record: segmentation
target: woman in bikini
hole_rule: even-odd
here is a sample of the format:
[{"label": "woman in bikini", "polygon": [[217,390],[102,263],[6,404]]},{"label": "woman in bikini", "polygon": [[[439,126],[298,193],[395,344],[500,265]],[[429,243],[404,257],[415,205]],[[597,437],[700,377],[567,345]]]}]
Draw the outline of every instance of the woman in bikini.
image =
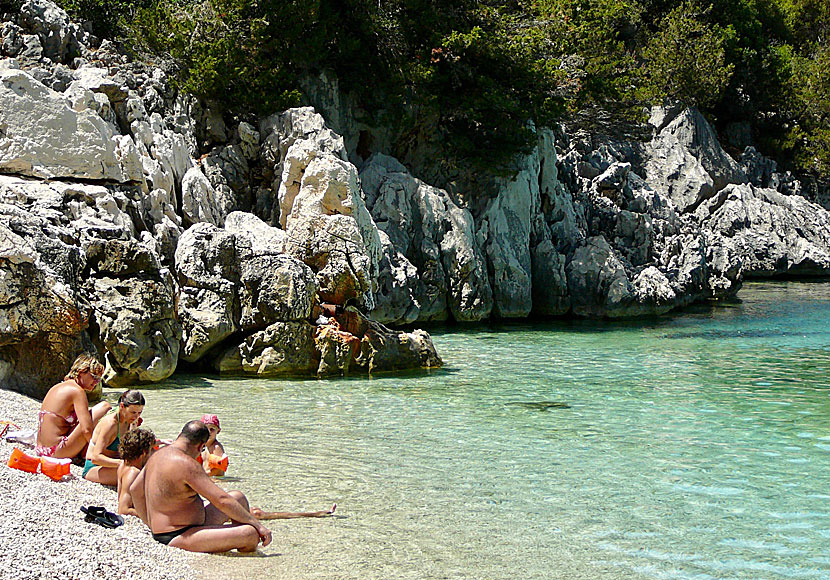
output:
[{"label": "woman in bikini", "polygon": [[120,437],[141,424],[141,417],[145,404],[145,400],[142,394],[136,390],[127,390],[120,396],[117,410],[103,418],[96,427],[93,433],[87,453],[83,474],[85,479],[106,485],[116,486],[118,469],[122,462],[119,452]]},{"label": "woman in bikini", "polygon": [[35,451],[42,456],[58,458],[73,458],[84,454],[96,424],[110,409],[110,404],[106,402],[99,403],[90,410],[87,398],[87,392],[91,392],[101,380],[104,368],[93,355],[85,353],[78,356],[62,382],[52,387],[44,397],[38,417],[38,430]]}]

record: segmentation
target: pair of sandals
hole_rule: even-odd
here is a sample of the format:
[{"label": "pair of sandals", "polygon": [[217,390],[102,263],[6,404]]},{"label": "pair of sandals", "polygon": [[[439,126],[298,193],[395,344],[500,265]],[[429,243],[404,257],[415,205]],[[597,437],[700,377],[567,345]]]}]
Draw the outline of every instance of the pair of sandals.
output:
[{"label": "pair of sandals", "polygon": [[124,524],[124,520],[122,516],[108,511],[103,507],[99,506],[93,506],[83,507],[80,508],[85,515],[85,521],[89,523],[94,523],[102,526],[106,528],[115,528]]}]

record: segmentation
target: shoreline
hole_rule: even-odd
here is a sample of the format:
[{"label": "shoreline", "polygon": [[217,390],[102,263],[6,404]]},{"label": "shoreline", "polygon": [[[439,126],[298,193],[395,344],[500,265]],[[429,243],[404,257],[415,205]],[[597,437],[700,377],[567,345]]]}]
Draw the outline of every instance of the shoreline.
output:
[{"label": "shoreline", "polygon": [[[115,489],[82,479],[82,467],[71,465],[70,475],[57,482],[40,473],[30,473],[7,467],[7,462],[14,448],[19,447],[30,455],[34,455],[32,448],[7,442],[3,436],[0,445],[0,537],[4,538],[4,549],[0,554],[0,576],[18,580],[47,579],[99,580],[103,578],[125,577],[140,580],[195,580],[210,568],[212,577],[218,578],[213,555],[192,553],[163,545],[153,540],[148,528],[137,517],[125,516],[125,525],[109,529],[85,521],[80,506],[99,505],[116,512],[117,500]],[[16,423],[22,429],[36,429],[40,402],[13,391],[0,389],[0,420]]]}]

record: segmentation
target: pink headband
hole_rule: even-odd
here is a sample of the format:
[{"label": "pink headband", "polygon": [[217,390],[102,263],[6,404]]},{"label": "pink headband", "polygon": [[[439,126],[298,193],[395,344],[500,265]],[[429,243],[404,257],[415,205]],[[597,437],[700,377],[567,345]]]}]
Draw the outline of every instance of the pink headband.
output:
[{"label": "pink headband", "polygon": [[213,414],[206,414],[202,416],[201,420],[205,425],[212,424],[219,428],[220,428],[219,420],[217,415]]}]

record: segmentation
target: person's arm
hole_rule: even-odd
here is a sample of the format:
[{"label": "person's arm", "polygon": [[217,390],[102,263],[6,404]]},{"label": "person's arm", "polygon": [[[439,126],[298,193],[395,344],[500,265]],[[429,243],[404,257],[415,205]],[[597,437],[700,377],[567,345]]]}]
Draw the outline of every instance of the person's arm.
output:
[{"label": "person's arm", "polygon": [[81,388],[77,389],[73,388],[72,400],[75,414],[79,424],[77,428],[83,435],[88,442],[92,436],[94,427],[86,394]]},{"label": "person's arm", "polygon": [[128,488],[136,514],[146,525],[152,529],[151,522],[146,507],[145,482],[145,470],[142,468]]},{"label": "person's arm", "polygon": [[210,473],[209,458],[210,454],[206,447],[202,449],[201,458],[202,466],[205,472],[209,474]]},{"label": "person's arm", "polygon": [[[122,462],[120,459],[114,459],[108,456],[104,452],[107,447],[115,438],[117,427],[117,418],[111,416],[108,418],[102,419],[95,428],[92,438],[92,445],[89,449],[87,455],[87,459],[98,465],[103,467],[118,468]],[[109,420],[110,418],[115,420]]]},{"label": "person's arm", "polygon": [[140,516],[134,506],[133,499],[130,490],[130,486],[139,474],[139,468],[132,466],[125,466],[123,476],[119,479],[118,500],[118,514],[127,515]]},{"label": "person's arm", "polygon": [[193,490],[208,501],[235,522],[251,525],[257,530],[263,546],[267,546],[271,541],[271,532],[266,528],[247,510],[235,499],[212,481],[197,462],[187,462],[190,464],[185,468],[184,480]]}]

